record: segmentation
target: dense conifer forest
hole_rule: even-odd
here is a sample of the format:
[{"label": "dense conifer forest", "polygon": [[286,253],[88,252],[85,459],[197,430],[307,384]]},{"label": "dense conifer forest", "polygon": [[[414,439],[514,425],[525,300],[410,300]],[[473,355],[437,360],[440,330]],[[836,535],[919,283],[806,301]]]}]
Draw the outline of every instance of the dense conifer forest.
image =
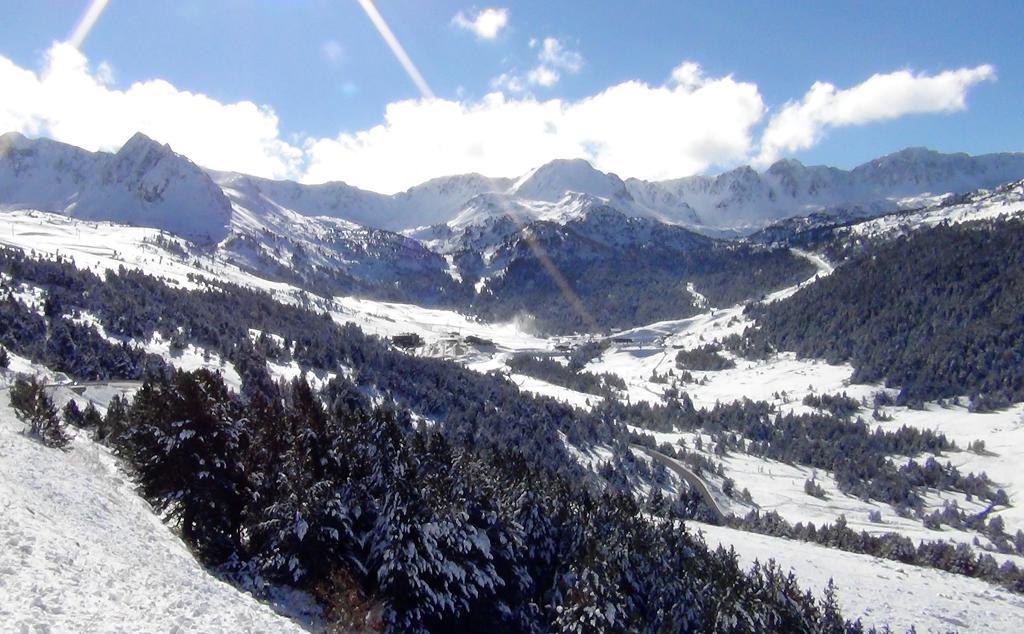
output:
[{"label": "dense conifer forest", "polygon": [[999,408],[1024,399],[1024,252],[1024,224],[1019,221],[997,221],[923,229],[868,248],[837,268],[833,274],[778,303],[752,305],[748,312],[758,324],[746,332],[747,345],[753,348],[768,346],[834,362],[850,361],[855,368],[855,382],[885,381],[887,385],[901,388],[900,402],[909,403],[968,395],[975,409]]},{"label": "dense conifer forest", "polygon": [[[689,280],[711,305],[722,306],[757,298],[773,290],[794,284],[812,275],[815,268],[808,262],[785,249],[755,247],[712,240],[678,227],[663,225],[656,230],[666,233],[655,238],[621,238],[621,243],[592,237],[598,229],[587,225],[601,220],[588,217],[587,221],[560,226],[542,221],[531,225],[532,240],[520,239],[511,245],[510,262],[502,275],[487,280],[485,291],[474,300],[473,311],[488,320],[507,320],[526,313],[533,316],[541,330],[557,334],[632,327],[667,319],[680,319],[700,311],[701,301],[686,288]],[[651,230],[641,219],[612,218],[609,222],[628,236],[630,231]],[[552,276],[551,267],[558,271],[580,302],[576,306]],[[632,227],[631,223],[641,223],[642,227]]]},{"label": "dense conifer forest", "polygon": [[370,625],[389,631],[470,631],[483,628],[516,631],[864,631],[858,623],[844,623],[832,594],[820,602],[799,588],[794,578],[770,563],[744,572],[732,551],[710,550],[674,519],[647,520],[632,496],[611,492],[597,493],[584,485],[530,465],[520,453],[496,447],[455,447],[438,433],[414,431],[407,416],[390,409],[371,409],[354,384],[338,378],[325,390],[325,407],[303,380],[280,387],[264,380],[246,384],[243,397],[230,393],[216,374],[204,371],[176,372],[147,380],[130,404],[112,409],[98,431],[132,467],[144,496],[179,525],[183,536],[205,563],[257,590],[266,583],[285,584],[311,591],[338,627]]}]

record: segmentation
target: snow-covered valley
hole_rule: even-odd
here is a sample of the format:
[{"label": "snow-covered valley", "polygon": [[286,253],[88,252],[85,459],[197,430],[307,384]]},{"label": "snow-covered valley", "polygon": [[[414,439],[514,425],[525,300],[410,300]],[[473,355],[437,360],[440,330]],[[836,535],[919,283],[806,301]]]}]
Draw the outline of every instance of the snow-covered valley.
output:
[{"label": "snow-covered valley", "polygon": [[[824,469],[768,458],[740,447],[719,447],[713,434],[688,431],[654,431],[637,424],[629,430],[701,457],[719,468],[700,477],[726,513],[775,512],[788,523],[843,524],[868,535],[899,534],[915,543],[942,542],[965,545],[1024,569],[1024,557],[999,546],[989,534],[977,528],[928,525],[927,516],[951,505],[969,515],[1001,520],[1006,536],[1024,530],[1024,480],[1016,461],[1024,443],[1024,407],[1019,403],[991,412],[970,411],[966,392],[961,400],[930,401],[914,407],[891,402],[899,389],[854,381],[855,367],[781,352],[750,360],[724,348],[720,353],[732,367],[683,373],[676,356],[741,334],[754,324],[743,303],[715,307],[691,281],[686,290],[703,304],[700,314],[602,334],[551,336],[535,333],[528,319],[495,324],[454,310],[305,290],[239,258],[239,247],[201,246],[160,230],[25,209],[0,213],[0,243],[36,257],[64,259],[100,275],[126,270],[143,272],[176,289],[205,290],[225,282],[266,293],[279,303],[311,310],[386,341],[409,340],[408,355],[453,361],[478,373],[499,372],[523,393],[549,397],[585,412],[597,409],[608,399],[661,406],[673,394],[684,394],[697,410],[749,400],[767,403],[774,415],[820,413],[808,400],[842,393],[859,404],[856,414],[872,428],[894,433],[904,428],[941,433],[957,447],[935,456],[965,473],[985,474],[1006,494],[1008,504],[993,504],[952,489],[927,489],[922,513],[913,515],[884,502],[844,492],[835,474]],[[0,618],[21,628],[91,629],[103,613],[107,629],[169,629],[281,631],[302,626],[207,573],[138,495],[108,449],[78,432],[66,452],[41,447],[20,432],[22,425],[4,402],[0,411],[0,471],[13,475],[0,480],[7,530],[0,529],[7,559],[0,559],[0,585],[13,602],[0,602]],[[898,629],[1015,631],[1024,618],[1022,596],[984,580],[799,541],[695,522],[711,543],[735,548],[745,566],[771,558],[795,572],[803,587],[819,593],[829,578],[835,580],[845,616]],[[983,192],[962,202],[866,220],[849,226],[849,235],[881,240],[925,227],[1021,216],[1021,185],[1020,181],[994,192]],[[164,359],[170,366],[185,370],[205,368],[221,374],[229,389],[241,391],[244,377],[230,360],[194,341],[176,343],[158,333],[129,339],[107,334],[99,318],[77,310],[65,316],[109,340]],[[352,254],[332,251],[339,233],[361,243],[371,234],[343,220],[312,220],[280,207],[270,215],[243,215],[234,191],[235,223],[255,236],[303,226],[302,242],[344,259]],[[613,376],[620,383],[589,392],[515,370],[512,363],[525,355],[568,367],[575,351],[591,345],[597,351],[580,366],[584,373]],[[790,254],[809,263],[814,273],[799,283],[765,295],[763,303],[780,302],[834,274],[835,268],[822,254],[793,247]],[[318,388],[335,376],[359,374],[350,368],[319,369],[292,361],[266,364],[275,381],[303,377]],[[595,472],[616,458],[613,446],[578,447],[563,433],[566,451]],[[37,315],[46,313],[45,288],[14,284],[11,297]],[[50,383],[71,384],[70,379],[12,354],[11,370],[43,373]],[[897,468],[912,459],[923,462],[933,454],[889,455]],[[118,389],[91,389],[96,402],[103,406]],[[672,474],[663,491],[676,495],[687,486]],[[51,389],[59,405],[72,397],[68,387]],[[251,331],[253,342],[265,335],[281,346],[279,333]],[[655,486],[639,482],[638,498],[649,496]],[[388,400],[385,392],[367,390],[376,403]],[[438,421],[413,410],[414,418],[435,426]],[[820,488],[820,495],[807,493],[808,480]],[[537,194],[559,200],[554,190]],[[891,399],[876,405],[879,394]]]}]

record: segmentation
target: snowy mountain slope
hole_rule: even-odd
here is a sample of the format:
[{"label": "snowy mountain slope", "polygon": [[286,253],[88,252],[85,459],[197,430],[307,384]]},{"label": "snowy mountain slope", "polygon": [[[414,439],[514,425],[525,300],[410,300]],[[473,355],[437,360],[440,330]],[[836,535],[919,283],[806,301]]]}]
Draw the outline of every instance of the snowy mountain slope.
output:
[{"label": "snowy mountain slope", "polygon": [[879,214],[870,214],[867,218],[858,213],[814,214],[797,218],[791,218],[776,222],[749,236],[750,241],[761,244],[790,243],[806,239],[819,240],[837,233],[847,231],[854,235],[882,239],[945,222],[953,224],[999,218],[1020,216],[1024,211],[1024,181],[1018,180],[990,189],[981,189],[964,194],[933,197],[916,197],[902,199],[908,210]]},{"label": "snowy mountain slope", "polygon": [[604,174],[582,159],[553,161],[525,174],[510,187],[506,195],[489,195],[468,200],[446,223],[407,232],[442,252],[493,246],[528,222],[542,219],[562,223],[581,214],[579,195],[604,204],[632,217],[647,217],[664,223],[691,226],[713,236],[723,230],[748,233],[777,220],[817,213],[823,218],[873,216],[945,194],[994,186],[1024,176],[1024,154],[1005,154],[970,157],[966,155],[945,155],[921,149],[908,149],[869,163],[848,172],[833,167],[805,166],[794,160],[780,160],[762,173],[745,166],[717,176],[696,176],[654,183],[635,179],[622,180],[614,174]]},{"label": "snowy mountain slope", "polygon": [[200,168],[183,156],[141,134],[136,134],[115,154],[99,152],[91,153],[72,146],[44,139],[29,140],[13,132],[0,138],[0,209],[34,209],[67,214],[90,220],[106,220],[132,225],[158,228],[201,242],[217,242],[227,235],[231,214],[230,203],[221,191]]},{"label": "snowy mountain slope", "polygon": [[[848,171],[783,159],[760,173],[746,166],[715,176],[700,175],[658,182],[627,179],[599,171],[583,159],[554,160],[514,179],[467,174],[437,178],[394,195],[382,195],[338,182],[313,185],[263,179],[230,172],[205,171],[216,187],[199,177],[196,166],[165,148],[135,137],[116,155],[93,153],[45,139],[30,140],[13,133],[0,137],[0,208],[28,208],[65,212],[81,197],[75,210],[84,217],[126,220],[176,230],[218,229],[226,206],[212,189],[221,188],[234,205],[256,215],[280,207],[307,216],[329,216],[392,231],[417,229],[448,223],[452,231],[464,231],[468,225],[465,213],[476,196],[504,194],[510,205],[558,204],[571,191],[602,199],[628,215],[649,217],[662,222],[700,227],[707,232],[736,229],[747,232],[776,220],[818,211],[876,213],[899,207],[903,198],[986,189],[1024,176],[1024,154],[1010,153],[972,157],[965,154],[944,154],[913,147],[869,162]],[[171,210],[188,210],[188,221],[175,219]],[[492,214],[477,220],[485,225]]]},{"label": "snowy mountain slope", "polygon": [[433,179],[392,196],[393,215],[394,219],[393,223],[385,228],[399,229],[420,227],[438,224],[451,218],[452,213],[474,198],[486,194],[495,194],[505,192],[511,184],[511,179],[503,178],[491,178],[476,174],[466,174]]},{"label": "snowy mountain slope", "polygon": [[28,208],[54,210],[64,210],[75,201],[84,183],[99,167],[104,157],[73,146],[46,139],[30,140],[17,132],[0,135],[0,209],[15,209]]},{"label": "snowy mountain slope", "polygon": [[561,159],[552,161],[529,172],[518,180],[509,191],[517,198],[550,202],[558,201],[569,191],[585,193],[604,198],[617,198],[629,200],[629,195],[622,180],[614,174],[606,174],[596,170],[588,161],[581,159]]},{"label": "snowy mountain slope", "polygon": [[[228,173],[206,172],[170,149],[138,134],[115,154],[90,153],[48,140],[31,141],[14,134],[4,137],[5,152],[0,157],[0,200],[5,208],[26,208],[65,214],[84,220],[105,220],[130,225],[161,229],[203,245],[215,244],[221,256],[265,277],[381,297],[434,303],[455,292],[446,261],[412,239],[372,227],[396,206],[395,199],[337,184],[309,187]],[[420,199],[440,200],[453,193],[440,182],[433,182],[405,201],[417,207]],[[475,176],[456,192],[498,186]],[[366,226],[342,219],[344,215],[366,216]]]},{"label": "snowy mountain slope", "polygon": [[[870,404],[877,393],[895,394],[898,390],[875,384],[852,383],[854,368],[848,364],[832,364],[783,352],[758,361],[734,358],[735,367],[716,371],[692,371],[692,380],[673,384],[674,380],[654,379],[678,370],[674,361],[679,348],[691,349],[741,332],[752,323],[743,313],[742,305],[714,309],[687,319],[661,322],[612,334],[606,339],[610,346],[584,368],[587,372],[615,374],[626,383],[625,395],[633,402],[662,403],[667,389],[674,388],[685,393],[696,408],[709,408],[747,398],[768,403],[782,413],[807,413],[814,410],[802,402],[807,395],[842,394]],[[917,542],[939,540],[973,545],[977,538],[985,548],[993,548],[987,536],[976,531],[943,526],[941,530],[926,527],[919,518],[902,516],[890,505],[849,495],[839,490],[829,472],[771,460],[741,452],[718,457],[712,448],[711,436],[702,435],[703,451],[707,458],[720,462],[726,475],[735,481],[736,490],[747,488],[762,512],[775,511],[790,522],[833,523],[842,513],[851,529],[876,534],[895,532]],[[984,440],[987,452],[951,451],[936,458],[943,463],[949,461],[964,473],[986,473],[1010,495],[1011,504],[986,511],[987,503],[955,491],[929,491],[925,501],[927,511],[941,510],[947,501],[973,514],[984,512],[1002,518],[1010,535],[1024,528],[1024,479],[1017,464],[1024,431],[1024,408],[1019,404],[997,412],[975,413],[965,406],[946,403],[927,403],[920,409],[892,405],[879,408],[884,420],[869,423],[892,433],[903,427],[941,432],[963,449],[980,439]],[[814,254],[800,253],[814,263],[818,271],[815,278],[767,297],[767,301],[780,300],[833,271],[830,265]],[[675,445],[682,439],[689,451],[695,451],[695,434],[689,432],[654,433],[657,442]],[[805,479],[814,476],[827,489],[827,499],[812,498],[803,490]],[[993,558],[1021,565],[1021,556],[991,551]],[[882,523],[869,521],[869,512],[880,512]],[[864,406],[857,415],[870,419],[871,406]],[[734,511],[743,516],[749,509],[739,504]],[[920,454],[915,460],[923,463],[929,456]],[[903,463],[907,456],[895,456],[891,459]]]},{"label": "snowy mountain slope", "polygon": [[1003,183],[1021,178],[1024,167],[1024,153],[1007,153],[972,156],[965,153],[944,154],[920,147],[906,149],[872,160],[853,169],[848,175],[854,186],[866,189],[872,188],[890,197],[915,195],[924,192],[938,193],[947,192],[966,192],[981,188],[990,188]]},{"label": "snowy mountain slope", "polygon": [[166,145],[161,145],[141,134],[136,134],[114,155],[102,161],[102,165],[83,185],[76,202],[67,207],[66,212],[76,217],[91,220],[107,220],[131,225],[156,227],[199,242],[215,243],[227,236],[231,217],[231,203],[203,170],[184,157],[175,153]]},{"label": "snowy mountain slope", "polygon": [[276,208],[285,208],[307,216],[326,216],[344,219],[370,227],[394,230],[432,225],[450,219],[452,212],[477,195],[504,191],[508,187],[509,179],[492,179],[476,174],[471,174],[437,178],[390,196],[359,189],[340,182],[306,185],[288,181],[276,181],[230,172],[218,172],[210,170],[209,174],[236,205],[254,213]]},{"label": "snowy mountain slope", "polygon": [[[771,390],[790,390],[798,399],[802,393],[796,390],[806,390],[809,383],[814,383],[818,391],[847,389],[843,382],[849,377],[849,369],[838,366],[824,366],[811,362],[788,363],[783,359],[744,367],[742,376],[728,372],[708,374],[708,383],[692,386],[695,402],[712,404],[716,400],[733,400],[741,394],[772,400]],[[450,317],[441,311],[416,311],[415,307],[354,300],[345,302],[335,300],[333,306],[344,306],[344,311],[331,308],[332,315],[340,321],[361,320],[376,324],[381,334],[400,333],[424,324],[422,331],[428,336],[440,341],[449,333],[476,327],[472,332],[487,337],[490,326],[483,324],[475,324],[469,320]],[[692,335],[695,341],[701,335],[715,336],[720,333],[711,328],[719,322],[708,320],[709,331],[682,331],[678,339],[658,344],[659,350],[653,350],[654,345],[645,350],[635,346],[617,345],[600,361],[612,363],[629,375],[629,392],[632,399],[637,400],[636,392],[646,390],[653,400],[659,399],[665,387],[648,380],[651,373],[649,366],[641,366],[649,359],[657,359],[661,352],[670,361],[673,354],[670,344]],[[135,258],[136,265],[159,270],[163,267],[182,267],[189,264],[192,271],[215,278],[230,271],[240,275],[237,271],[212,258],[187,258],[187,262],[171,262],[170,252],[162,253],[157,250],[147,250],[152,244],[141,243],[139,253],[129,256],[126,248],[122,247],[121,259]],[[60,244],[55,240],[49,242],[46,251],[50,253],[81,253],[86,260],[92,255],[78,250],[83,243],[97,243],[98,239],[85,239],[76,235],[79,230],[83,236],[90,231],[90,224],[55,216],[48,217],[65,224],[66,228],[63,234],[64,244]],[[762,488],[769,493],[779,493],[779,485],[772,491],[766,483],[763,488],[745,478],[754,476],[750,461],[743,461],[738,457],[726,461],[727,472],[735,475],[739,487],[749,486],[755,494],[755,500],[774,505],[774,498],[762,498],[757,495]],[[985,589],[994,586],[980,586],[979,591],[954,594],[951,600],[955,603],[965,597],[974,597],[983,604],[990,597],[997,597],[988,603],[995,613],[992,617],[994,624],[1002,623],[1013,614],[1012,609],[998,599],[999,594],[988,595]],[[25,218],[24,224],[19,226],[17,236],[26,245],[35,244],[44,228],[39,217],[33,218],[28,214],[8,214],[4,216]],[[519,346],[545,347],[545,339],[522,337],[515,332],[509,332],[509,337],[498,344],[512,348]],[[917,622],[919,618],[914,610],[916,604],[904,606],[893,603],[885,606],[885,610],[904,610],[894,622]],[[1008,448],[1014,446],[1016,435],[1005,437],[1006,443],[996,446],[1001,455],[1000,463],[1008,467],[1014,454]],[[810,506],[802,503],[799,479],[794,489],[777,496],[779,498],[790,497],[789,509]],[[556,394],[558,389],[538,383],[527,383],[522,386],[529,391]],[[949,612],[969,625],[978,623],[975,615],[984,613],[984,604],[980,612],[970,611],[961,617],[957,612]],[[864,589],[857,588],[858,596],[863,596],[864,604],[871,605],[874,590],[871,586]],[[982,414],[980,418],[957,419],[956,423],[962,427],[977,428],[974,420],[986,420]],[[787,542],[796,550],[797,556],[802,556],[803,550],[817,548],[811,545]],[[149,230],[118,228],[108,225],[99,225],[111,231],[119,230],[155,234]],[[621,360],[621,355],[627,355],[638,361],[633,366]],[[828,272],[828,265],[816,259],[815,263],[824,274]],[[814,559],[816,570],[830,570],[820,560]],[[108,233],[102,240],[121,243],[113,233]],[[990,469],[1000,483],[1004,482],[1003,474],[1009,472],[999,472]],[[922,416],[914,426],[927,426],[929,418]],[[0,239],[13,233],[3,226],[0,230]],[[758,538],[742,534],[739,538],[751,543]],[[840,599],[844,605],[851,605],[844,592],[840,592]],[[824,581],[820,583],[804,583],[805,587],[820,588]],[[947,538],[949,531],[934,534],[940,539]],[[771,474],[761,476],[760,482],[764,483],[771,479]],[[887,511],[885,528],[893,528]],[[1014,495],[1019,488],[1014,484],[1007,489]],[[922,622],[929,623],[934,614],[929,612]],[[721,324],[723,331],[733,327],[726,322]],[[570,401],[571,394],[565,393],[562,400]],[[986,462],[979,457],[980,468],[985,468]],[[116,268],[118,259],[109,259],[110,263]],[[791,515],[791,510],[783,514],[787,517],[802,517]],[[973,457],[957,454],[954,459]],[[673,333],[666,327],[661,335]],[[902,420],[898,411],[894,409],[898,421]],[[718,314],[724,317],[727,311],[720,310]],[[582,220],[599,219],[596,215]],[[256,278],[252,278],[252,283],[261,283]],[[979,436],[988,433],[979,429]],[[908,579],[915,580],[915,576],[908,574]],[[863,583],[868,584],[871,578],[867,577]],[[787,510],[780,506],[780,513]],[[599,226],[605,226],[605,222],[599,222]],[[833,551],[822,551],[828,555]],[[474,361],[470,367],[478,365]],[[885,620],[880,617],[875,622]],[[779,399],[780,406],[785,404]],[[821,520],[814,516],[816,522]]]},{"label": "snowy mountain slope", "polygon": [[[389,197],[338,183],[306,185],[205,170],[142,135],[135,135],[117,154],[87,153],[59,143],[7,135],[7,152],[0,156],[0,205],[34,208],[89,219],[160,228],[198,243],[215,243],[220,258],[265,278],[315,290],[320,294],[356,294],[383,300],[475,309],[490,280],[503,274],[516,255],[534,251],[530,240],[522,241],[523,227],[534,227],[533,235],[548,236],[545,247],[573,283],[597,283],[584,267],[600,252],[626,251],[643,266],[663,266],[667,253],[688,255],[696,267],[703,255],[688,251],[698,243],[669,226],[702,224],[706,233],[711,225],[754,228],[772,218],[828,207],[839,200],[845,211],[859,198],[870,211],[897,204],[876,199],[890,191],[923,193],[920,188],[1006,176],[1020,163],[1018,154],[973,158],[909,150],[856,173],[781,161],[762,174],[745,167],[717,177],[696,177],[663,183],[625,182],[578,159],[553,161],[513,182],[473,174],[436,179]],[[620,302],[653,301],[641,296],[650,285],[624,282]],[[635,323],[671,316],[667,310],[652,312]],[[408,227],[404,235],[371,227]],[[511,318],[511,308],[499,306],[501,319]],[[694,210],[711,213],[714,218],[698,217]],[[887,168],[898,175],[886,181]],[[706,295],[716,290],[708,287],[697,291]],[[491,283],[492,294],[504,287]],[[779,271],[766,269],[769,278]]]},{"label": "snowy mountain slope", "polygon": [[20,433],[24,426],[9,407],[7,389],[0,389],[0,490],[0,586],[0,620],[10,631],[202,631],[301,632],[305,629],[235,588],[211,576],[134,491],[108,450],[79,434],[66,452],[45,447]]},{"label": "snowy mountain slope", "polygon": [[865,625],[888,625],[895,631],[904,631],[915,625],[917,631],[937,632],[958,631],[1018,632],[1024,617],[1024,598],[981,581],[932,569],[910,566],[887,560],[844,552],[815,545],[694,522],[688,525],[704,533],[707,544],[734,548],[745,565],[773,558],[786,571],[792,569],[806,587],[821,588],[831,579],[835,582],[841,607],[848,618],[862,618]]},{"label": "snowy mountain slope", "polygon": [[[531,224],[540,221],[561,225],[586,219],[594,210],[610,210],[608,200],[584,193],[568,191],[554,202],[518,200],[511,195],[497,193],[480,195],[470,199],[454,218],[448,222],[405,232],[409,236],[417,239],[436,252],[446,254],[468,251],[487,251],[518,234]],[[626,215],[613,210],[616,215],[625,219]]]},{"label": "snowy mountain slope", "polygon": [[346,219],[356,223],[380,227],[386,224],[390,211],[387,197],[353,187],[343,183],[326,183],[318,185],[302,185],[289,181],[277,181],[230,172],[211,171],[207,173],[237,208],[245,209],[252,216],[259,217],[283,208],[308,216],[327,216]]},{"label": "snowy mountain slope", "polygon": [[[982,188],[989,188],[1024,177],[1024,153],[992,154],[973,157],[963,154],[943,154],[921,148],[909,148],[864,164],[848,171],[822,166],[806,166],[795,160],[781,160],[760,174],[748,167],[741,167],[714,177],[696,176],[654,183],[670,196],[686,201],[695,209],[703,224],[715,227],[752,227],[783,218],[807,214],[814,211],[863,207],[881,211],[898,208],[898,199],[925,194],[963,193]],[[646,188],[646,184],[631,180],[626,183],[631,191]]]},{"label": "snowy mountain slope", "polygon": [[952,198],[945,202],[914,211],[888,215],[852,224],[850,228],[854,234],[872,237],[890,236],[903,231],[932,226],[945,222],[952,224],[993,219],[1001,217],[1019,217],[1024,214],[1024,180],[1019,180],[996,188],[990,191],[982,190],[963,196]]},{"label": "snowy mountain slope", "polygon": [[[393,300],[415,301],[422,304],[452,303],[459,294],[458,281],[451,276],[448,263],[439,255],[417,241],[401,235],[360,225],[338,218],[308,216],[268,203],[261,214],[255,214],[235,203],[232,221],[232,234],[218,245],[217,252],[224,258],[260,276],[320,289],[326,293],[355,293]],[[236,191],[226,187],[225,191],[230,195]]]},{"label": "snowy mountain slope", "polygon": [[[101,274],[123,268],[141,271],[165,281],[168,285],[191,289],[204,288],[206,280],[230,283],[266,292],[282,303],[308,305],[312,302],[319,309],[328,310],[340,323],[354,322],[367,332],[385,337],[411,332],[419,334],[429,346],[455,336],[463,337],[473,335],[494,341],[500,349],[533,350],[548,348],[548,341],[526,333],[516,325],[509,323],[484,323],[453,311],[346,296],[326,297],[303,291],[293,284],[268,279],[248,267],[240,267],[236,257],[226,257],[224,250],[235,247],[230,244],[222,249],[192,253],[187,250],[187,244],[153,229],[82,221],[57,214],[34,211],[0,212],[0,246],[10,246],[45,257],[66,257],[77,266]],[[41,305],[41,300],[34,295],[32,303]]]}]

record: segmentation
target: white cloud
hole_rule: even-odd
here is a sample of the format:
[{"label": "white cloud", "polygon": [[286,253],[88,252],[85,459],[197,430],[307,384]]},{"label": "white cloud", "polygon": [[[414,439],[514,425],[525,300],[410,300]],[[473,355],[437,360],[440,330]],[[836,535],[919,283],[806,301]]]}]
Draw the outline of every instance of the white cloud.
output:
[{"label": "white cloud", "polygon": [[583,57],[578,51],[567,49],[564,46],[557,38],[548,37],[543,40],[538,57],[543,64],[572,73],[576,73],[582,68],[583,62]]},{"label": "white cloud", "polygon": [[[587,158],[599,169],[649,179],[678,177],[750,160],[757,152],[754,141],[765,119],[765,107],[757,84],[707,75],[697,63],[687,61],[674,68],[663,86],[628,80],[581,100],[539,99],[524,92],[529,86],[526,79],[507,74],[494,79],[495,92],[470,103],[461,98],[406,100],[387,105],[380,125],[327,138],[283,137],[273,109],[247,101],[224,104],[206,95],[184,91],[160,79],[137,82],[116,90],[111,69],[101,64],[94,71],[80,51],[66,44],[53,45],[40,72],[24,69],[0,55],[0,132],[14,130],[33,136],[47,136],[89,149],[115,150],[136,131],[141,131],[207,167],[315,182],[338,180],[384,192],[395,192],[436,176],[469,172],[512,177],[555,158]],[[760,141],[758,160],[811,147],[831,127],[863,124],[921,112],[950,112],[964,109],[967,88],[995,76],[990,66],[925,75],[902,72],[874,76],[858,86],[841,91],[826,83],[816,83],[800,101],[787,103],[767,124]],[[540,54],[548,55],[551,72],[567,72],[583,63],[564,56],[565,49],[536,43]]]},{"label": "white cloud", "polygon": [[818,143],[830,128],[860,125],[893,119],[912,114],[957,112],[966,109],[966,94],[968,89],[977,83],[995,79],[995,69],[988,64],[972,68],[963,68],[932,75],[916,74],[903,70],[887,74],[877,74],[850,89],[840,90],[830,83],[816,82],[800,101],[790,101],[772,117],[762,136],[760,152],[755,161],[758,165],[767,165],[785,154],[809,148]]},{"label": "white cloud", "polygon": [[494,40],[508,24],[508,10],[504,8],[485,8],[477,13],[475,17],[471,19],[466,16],[464,12],[460,11],[453,17],[452,24],[461,29],[473,32],[478,39]]},{"label": "white cloud", "polygon": [[496,92],[473,104],[440,99],[404,101],[388,105],[383,123],[368,130],[308,142],[305,148],[309,162],[305,176],[308,182],[342,179],[376,191],[393,192],[437,176],[477,171],[490,175],[517,175],[554,158],[587,158],[598,168],[628,176],[657,179],[696,173],[714,164],[736,162],[751,154],[753,128],[763,117],[764,107],[756,86],[726,78],[705,78],[700,86],[654,86],[634,81],[624,82],[580,101],[540,100],[531,97],[511,98]]},{"label": "white cloud", "polygon": [[534,38],[529,39],[529,47],[533,49],[540,47],[537,56],[538,64],[523,76],[514,72],[504,73],[492,79],[490,84],[493,89],[516,93],[525,92],[528,86],[538,86],[542,88],[551,88],[559,82],[563,72],[574,74],[580,71],[584,63],[583,55],[576,50],[568,49],[556,38],[548,37],[541,41]]},{"label": "white cloud", "polygon": [[687,89],[692,89],[700,86],[704,82],[703,71],[697,63],[690,61],[685,61],[672,70],[671,79],[674,84]]},{"label": "white cloud", "polygon": [[527,88],[522,78],[514,74],[504,73],[494,78],[489,82],[492,89],[514,93],[521,93]]},{"label": "white cloud", "polygon": [[43,70],[38,73],[23,69],[0,55],[0,130],[47,136],[91,150],[115,150],[135,132],[140,131],[172,147],[201,165],[217,169],[229,169],[270,177],[298,176],[302,156],[301,150],[280,139],[277,117],[270,108],[247,101],[223,104],[205,95],[180,90],[164,80],[157,79],[134,83],[125,90],[111,89],[112,71],[102,64],[92,73],[85,57],[70,44],[55,44],[48,50]]},{"label": "white cloud", "polygon": [[560,70],[572,74],[579,72],[584,63],[583,56],[577,51],[566,48],[556,37],[546,37],[542,42],[534,38],[529,41],[530,48],[540,47],[538,54],[539,65],[532,69],[527,74],[526,79],[530,84],[547,88],[554,86],[561,78]]},{"label": "white cloud", "polygon": [[537,85],[544,87],[550,87],[554,85],[559,81],[560,77],[558,72],[548,67],[542,65],[528,71],[527,80],[530,84]]}]

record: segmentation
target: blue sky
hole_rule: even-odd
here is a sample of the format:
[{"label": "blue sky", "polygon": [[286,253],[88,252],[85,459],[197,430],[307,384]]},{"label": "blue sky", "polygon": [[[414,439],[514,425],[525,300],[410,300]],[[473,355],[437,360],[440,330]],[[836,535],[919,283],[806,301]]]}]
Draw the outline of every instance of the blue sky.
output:
[{"label": "blue sky", "polygon": [[437,97],[425,101],[356,0],[286,2],[110,0],[76,52],[53,43],[68,39],[90,2],[37,0],[7,2],[0,28],[0,74],[3,84],[21,89],[0,91],[0,125],[97,149],[114,149],[137,127],[207,166],[313,181],[336,179],[377,190],[399,190],[432,176],[464,171],[513,176],[548,159],[578,155],[622,176],[661,178],[716,171],[753,160],[760,167],[781,156],[845,167],[912,145],[975,153],[1024,150],[1024,47],[1019,40],[1024,21],[1018,2],[520,2],[501,4],[382,0],[376,6]]}]

